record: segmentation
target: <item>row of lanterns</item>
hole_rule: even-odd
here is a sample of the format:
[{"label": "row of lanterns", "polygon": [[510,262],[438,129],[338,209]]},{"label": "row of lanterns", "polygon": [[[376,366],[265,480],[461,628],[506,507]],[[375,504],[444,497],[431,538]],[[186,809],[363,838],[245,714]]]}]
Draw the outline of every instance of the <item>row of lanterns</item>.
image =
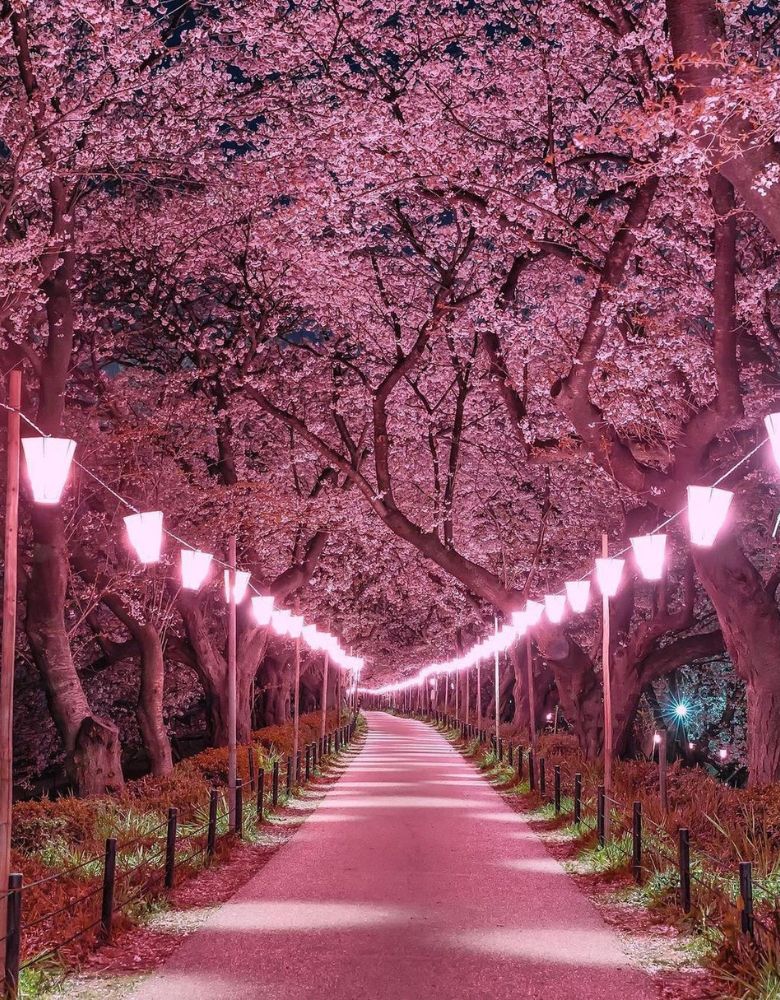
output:
[{"label": "row of lanterns", "polygon": [[[332,662],[358,676],[363,666],[362,658],[350,655],[342,648],[336,636],[319,630],[315,625],[306,623],[304,618],[285,609],[275,607],[273,596],[256,592],[251,598],[252,615],[258,627],[271,628],[277,635],[303,640],[312,651],[327,653]],[[34,502],[46,505],[56,505],[60,500],[73,460],[76,444],[73,440],[43,436],[22,438],[22,444]],[[163,511],[134,512],[124,518],[128,539],[140,562],[145,565],[157,563],[161,557],[164,528]],[[214,558],[213,554],[184,546],[180,552],[181,587],[190,591],[198,591],[207,583]],[[249,571],[235,570],[234,601],[241,605],[251,588]],[[230,601],[230,569],[224,571],[224,589],[226,602]]]},{"label": "row of lanterns", "polygon": [[[563,621],[568,606],[574,614],[584,613],[590,605],[591,582],[588,578],[566,582],[563,593],[546,594],[542,601],[528,600],[524,609],[512,612],[510,625],[504,626],[460,656],[449,661],[430,664],[407,680],[364,691],[374,694],[393,693],[419,684],[429,676],[465,670],[490,657],[509,649],[514,643],[539,624],[545,615],[549,623],[557,625]],[[695,485],[687,488],[687,508],[690,543],[698,548],[712,547],[727,517],[734,494],[721,488]],[[644,580],[654,582],[661,581],[665,568],[667,534],[657,531],[630,539],[632,554],[638,570]],[[625,559],[618,557],[595,558],[595,577],[602,597],[613,598],[619,590],[625,566]],[[766,417],[764,422],[775,459],[780,465],[780,412]]]}]

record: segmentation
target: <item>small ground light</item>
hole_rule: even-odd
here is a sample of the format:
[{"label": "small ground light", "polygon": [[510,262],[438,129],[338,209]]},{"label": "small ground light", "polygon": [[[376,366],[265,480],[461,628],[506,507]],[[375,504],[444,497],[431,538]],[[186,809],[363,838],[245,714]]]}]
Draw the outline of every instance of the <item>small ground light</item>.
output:
[{"label": "small ground light", "polygon": [[727,756],[728,756],[728,752],[727,748],[724,747],[719,750],[719,758],[722,760],[726,760]]},{"label": "small ground light", "polygon": [[656,745],[660,744],[661,740],[661,737],[659,733],[655,733],[653,737],[653,741]]},{"label": "small ground light", "polygon": [[553,717],[553,714],[551,713],[547,713],[546,718],[547,721],[552,721]]},{"label": "small ground light", "polygon": [[695,748],[695,743],[690,741],[688,745],[690,750],[696,749]]}]

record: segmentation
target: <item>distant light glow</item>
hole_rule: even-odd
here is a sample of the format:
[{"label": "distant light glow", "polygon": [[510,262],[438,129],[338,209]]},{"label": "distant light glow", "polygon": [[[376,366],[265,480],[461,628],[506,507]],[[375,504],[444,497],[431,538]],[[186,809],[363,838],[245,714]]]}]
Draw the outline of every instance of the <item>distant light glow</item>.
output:
[{"label": "distant light glow", "polygon": [[688,707],[683,703],[677,703],[674,708],[674,713],[677,718],[681,719],[686,717],[688,713]]},{"label": "distant light glow", "polygon": [[212,554],[198,550],[181,549],[181,567],[182,585],[184,589],[195,591],[199,590],[207,578],[213,558]]},{"label": "distant light glow", "polygon": [[599,587],[603,595],[609,598],[614,597],[617,593],[619,589],[625,562],[623,559],[615,558],[598,558],[595,560],[596,570],[596,575]]},{"label": "distant light glow", "polygon": [[727,748],[724,747],[719,750],[719,758],[722,760],[726,760],[728,756],[728,752]]},{"label": "distant light glow", "polygon": [[664,570],[667,535],[660,534],[649,534],[630,538],[635,560],[641,574],[646,581],[658,581],[663,578]]},{"label": "distant light glow", "polygon": [[656,732],[653,737],[653,741],[656,745],[660,744],[661,740],[661,738],[660,734]]},{"label": "distant light glow", "polygon": [[588,607],[590,592],[590,580],[579,580],[577,581],[567,581],[565,585],[568,602],[573,612],[578,613],[584,613]]},{"label": "distant light glow", "polygon": [[76,446],[76,442],[70,439],[47,437],[28,437],[21,440],[34,501],[38,503],[52,505],[59,502],[68,476]]},{"label": "distant light glow", "polygon": [[525,608],[526,621],[528,628],[532,628],[540,621],[545,609],[544,604],[533,600],[527,600]]},{"label": "distant light glow", "polygon": [[692,544],[701,547],[708,547],[712,545],[725,521],[734,494],[729,491],[713,487],[697,486],[689,486],[687,490],[688,498],[688,514],[690,538]]},{"label": "distant light glow", "polygon": [[563,619],[566,608],[566,599],[564,596],[555,594],[551,595],[547,594],[544,599],[545,611],[548,620],[553,624],[559,624]]},{"label": "distant light glow", "polygon": [[[236,570],[234,591],[236,604],[240,604],[246,595],[249,584],[251,573],[244,571]],[[225,601],[229,603],[230,597],[230,570],[224,570],[224,587]]]},{"label": "distant light glow", "polygon": [[124,518],[129,540],[137,555],[140,562],[144,564],[150,564],[159,561],[162,543],[163,523],[163,513],[159,511],[151,511],[130,515]]},{"label": "distant light glow", "polygon": [[274,598],[270,595],[257,595],[252,597],[251,602],[252,611],[257,625],[264,628],[270,624],[274,606]]},{"label": "distant light glow", "polygon": [[775,461],[780,465],[780,413],[773,413],[766,416],[764,419],[765,426],[768,434]]}]

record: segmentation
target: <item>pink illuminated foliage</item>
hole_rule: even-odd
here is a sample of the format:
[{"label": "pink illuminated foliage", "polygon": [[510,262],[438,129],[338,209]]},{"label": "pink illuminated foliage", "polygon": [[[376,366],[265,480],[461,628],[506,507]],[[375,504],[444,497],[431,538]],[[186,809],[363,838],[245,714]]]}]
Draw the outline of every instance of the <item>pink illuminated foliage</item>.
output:
[{"label": "pink illuminated foliage", "polygon": [[[30,4],[12,0],[0,25],[0,215],[3,221],[1,315],[6,360],[26,364],[27,408],[49,433],[77,438],[81,458],[139,509],[158,510],[186,542],[225,559],[227,534],[238,535],[239,563],[260,590],[367,656],[366,676],[379,682],[455,656],[489,634],[492,623],[590,573],[605,529],[622,549],[683,507],[687,485],[708,483],[756,443],[764,414],[777,409],[775,369],[780,351],[780,170],[770,143],[780,124],[766,17],[727,11],[705,95],[693,42],[703,36],[679,0],[638,5],[547,3],[542,17],[535,5],[301,4],[244,11],[237,5]],[[68,760],[85,717],[98,717],[117,753],[110,685],[126,641],[141,668],[164,673],[172,713],[206,703],[211,738],[224,739],[224,607],[220,569],[199,589],[181,590],[176,544],[150,574],[130,560],[116,505],[78,476],[63,508],[36,520],[24,545],[53,545],[65,563],[33,567],[27,590],[26,641],[49,692],[62,669],[73,679],[70,698],[53,697],[52,710]],[[618,750],[627,750],[642,690],[658,678],[726,649],[745,685],[754,729],[780,742],[780,719],[763,717],[761,706],[776,704],[780,627],[771,580],[768,509],[776,507],[776,472],[761,455],[739,470],[735,506],[714,550],[690,553],[683,523],[669,528],[664,587],[641,582],[628,562],[613,602]],[[532,630],[539,669],[589,755],[600,748],[600,666],[594,653],[599,601]],[[290,643],[254,619],[249,601],[239,611],[242,734],[252,725],[250,694],[257,687],[256,716],[277,720],[289,712]],[[744,109],[763,159],[754,176],[716,174],[700,136],[715,127],[722,149],[742,148],[734,108]],[[505,717],[523,721],[524,642],[502,658]],[[753,607],[765,626],[760,654],[741,650],[734,638]],[[766,778],[780,757],[754,748],[750,767]],[[311,651],[306,697],[314,704],[321,652]],[[142,739],[164,744],[162,699],[149,708],[160,724]],[[122,740],[136,724],[121,718]]]}]

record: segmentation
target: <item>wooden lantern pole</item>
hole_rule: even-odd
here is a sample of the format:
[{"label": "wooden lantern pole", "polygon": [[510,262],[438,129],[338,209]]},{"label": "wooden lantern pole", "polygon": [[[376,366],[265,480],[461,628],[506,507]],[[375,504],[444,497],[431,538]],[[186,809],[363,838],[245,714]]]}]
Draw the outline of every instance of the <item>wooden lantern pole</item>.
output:
[{"label": "wooden lantern pole", "polygon": [[535,691],[533,667],[533,660],[531,630],[529,625],[526,629],[526,650],[527,672],[527,680],[529,712],[529,729],[531,748],[536,749],[537,744]]},{"label": "wooden lantern pole", "polygon": [[229,539],[228,562],[229,566],[228,571],[229,593],[228,598],[227,659],[228,675],[228,784],[229,806],[229,825],[232,830],[236,830],[237,736],[237,615],[235,588],[236,584],[236,535],[231,535]]},{"label": "wooden lantern pole", "polygon": [[481,662],[478,659],[476,669],[476,684],[477,688],[476,695],[476,702],[477,722],[478,728],[482,728],[482,719],[483,715],[482,706],[482,694],[481,671]]},{"label": "wooden lantern pole", "polygon": [[[609,840],[610,828],[610,800],[612,789],[613,751],[613,724],[611,698],[610,628],[610,613],[609,598],[605,592],[602,596],[602,630],[603,634],[602,657],[603,702],[604,706],[604,786],[605,794],[604,823],[604,832],[605,840]],[[608,533],[602,533],[602,558],[608,558]]]},{"label": "wooden lantern pole", "polygon": [[[496,752],[498,755],[499,745],[500,700],[500,668],[498,647],[496,647],[494,657],[494,671],[495,705],[495,728]],[[499,630],[498,616],[494,615],[494,629],[497,638]]]},{"label": "wooden lantern pole", "polygon": [[465,723],[468,727],[470,719],[470,670],[466,670],[465,673]]},{"label": "wooden lantern pole", "polygon": [[[297,770],[299,735],[300,681],[301,649],[301,642],[300,635],[295,639],[294,654],[294,684],[293,731],[293,745],[292,762],[297,777]],[[297,616],[299,608],[296,600],[295,609],[295,613]]]},{"label": "wooden lantern pole", "polygon": [[324,655],[323,678],[321,703],[321,738],[325,737],[327,722],[327,704],[328,684],[329,654],[326,650]]},{"label": "wooden lantern pole", "polygon": [[[14,370],[10,374],[8,392],[7,442],[7,461],[5,517],[2,642],[0,664],[0,892],[5,893],[9,881],[12,820],[13,752],[12,742],[17,590],[18,527],[20,440],[21,371]],[[0,957],[5,968],[7,909],[4,899],[0,898]]]}]

